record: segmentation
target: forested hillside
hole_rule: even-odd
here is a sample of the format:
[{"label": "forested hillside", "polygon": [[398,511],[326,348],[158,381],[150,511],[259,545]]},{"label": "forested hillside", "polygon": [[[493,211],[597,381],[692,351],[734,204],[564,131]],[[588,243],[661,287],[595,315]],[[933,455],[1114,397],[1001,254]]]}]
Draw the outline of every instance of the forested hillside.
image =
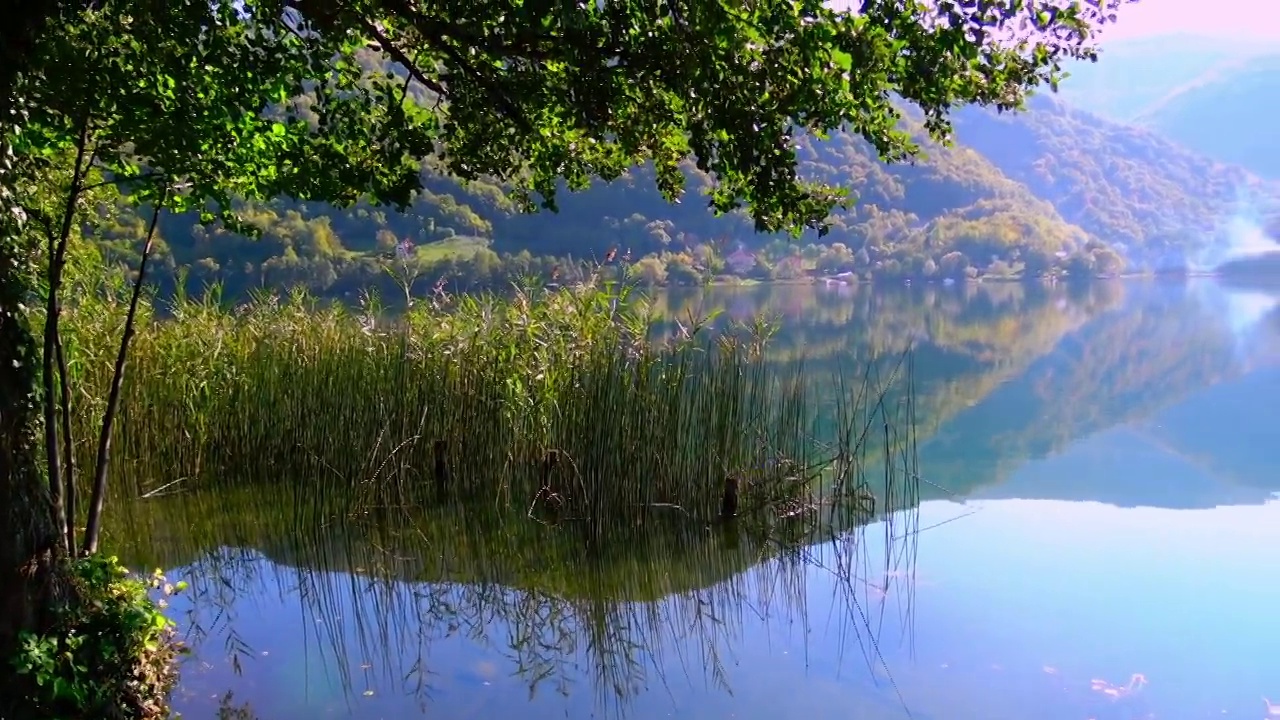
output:
[{"label": "forested hillside", "polygon": [[1256,56],[1217,67],[1175,90],[1149,106],[1136,118],[1136,122],[1150,128],[1187,147],[1222,161],[1239,165],[1267,178],[1280,179],[1280,147],[1272,124],[1280,105],[1280,54]]},{"label": "forested hillside", "polygon": [[[864,140],[850,135],[796,140],[803,171],[812,178],[849,187],[856,200],[834,215],[826,238],[757,235],[744,213],[715,217],[703,195],[711,181],[688,162],[686,198],[679,204],[668,204],[657,192],[651,171],[638,168],[611,183],[597,182],[581,193],[561,193],[558,213],[521,214],[502,186],[481,180],[463,185],[434,167],[425,167],[426,189],[404,213],[362,204],[346,209],[282,200],[243,207],[242,215],[261,232],[256,240],[201,224],[194,215],[170,215],[162,219],[155,272],[164,293],[181,277],[193,293],[215,282],[234,298],[260,287],[303,286],[318,294],[351,299],[371,286],[393,293],[499,285],[523,276],[571,280],[585,262],[617,252],[614,270],[651,284],[697,284],[722,276],[776,279],[846,272],[888,278],[1113,274],[1127,269],[1164,270],[1180,268],[1189,249],[1209,240],[1245,187],[1266,194],[1246,172],[1194,155],[1149,132],[1110,123],[1043,96],[1032,100],[1030,112],[1013,115],[966,109],[957,116],[958,144],[946,147],[923,141],[925,153],[915,164],[884,164]],[[136,265],[144,223],[121,204],[102,204],[92,231],[110,259]],[[291,109],[307,112],[304,98]]]},{"label": "forested hillside", "polygon": [[[857,200],[834,217],[831,231],[819,244],[812,234],[798,243],[782,236],[757,235],[745,215],[714,216],[703,194],[710,181],[689,164],[687,194],[681,205],[668,204],[657,192],[651,172],[640,168],[611,183],[597,182],[586,192],[561,195],[558,213],[521,214],[496,184],[460,184],[427,168],[428,188],[405,214],[362,205],[346,210],[281,201],[244,208],[243,215],[263,233],[256,241],[216,228],[202,228],[194,216],[167,216],[161,224],[162,245],[159,257],[163,275],[186,267],[192,288],[214,281],[226,283],[226,291],[236,296],[254,287],[303,284],[323,294],[349,295],[392,272],[419,272],[423,283],[446,275],[466,285],[485,285],[523,273],[548,274],[554,266],[573,267],[566,257],[600,258],[616,247],[642,280],[692,285],[721,273],[760,278],[793,277],[811,270],[834,273],[849,271],[897,276],[1007,274],[1016,271],[1027,256],[1064,257],[1086,249],[1087,233],[1063,221],[1056,211],[968,148],[928,146],[927,158],[914,165],[884,165],[863,141],[843,134],[822,143],[808,137],[798,140],[803,169],[811,176],[850,187]],[[112,207],[104,210],[102,235],[112,256],[132,262],[142,223]],[[412,261],[434,266],[404,269],[395,252],[406,239],[415,246]]]},{"label": "forested hillside", "polygon": [[1184,267],[1189,256],[1208,243],[1226,241],[1220,235],[1221,227],[1244,201],[1264,203],[1275,197],[1275,188],[1237,167],[1191,152],[1151,130],[1115,123],[1073,108],[1056,99],[1042,96],[1031,99],[1029,112],[1016,116],[967,111],[957,114],[958,141],[976,149],[1008,175],[1054,205],[1062,216],[1113,248],[1139,269],[1166,271]]}]

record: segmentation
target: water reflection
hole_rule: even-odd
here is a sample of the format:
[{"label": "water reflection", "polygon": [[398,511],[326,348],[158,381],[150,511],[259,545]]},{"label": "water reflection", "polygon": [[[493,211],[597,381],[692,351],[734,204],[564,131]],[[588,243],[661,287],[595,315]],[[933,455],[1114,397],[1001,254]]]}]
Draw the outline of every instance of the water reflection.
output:
[{"label": "water reflection", "polygon": [[[430,517],[395,516],[334,523],[313,532],[279,533],[283,525],[271,517],[273,497],[259,493],[238,503],[242,546],[211,551],[178,572],[194,581],[191,593],[173,606],[197,650],[183,679],[179,707],[198,718],[222,688],[231,688],[262,717],[383,717],[431,707],[452,717],[489,717],[505,711],[535,717],[561,714],[652,717],[724,694],[731,699],[753,691],[762,672],[804,673],[809,638],[867,644],[859,657],[875,666],[882,661],[874,646],[888,624],[897,634],[910,625],[910,530],[898,529],[904,539],[879,545],[897,552],[872,558],[858,533],[843,533],[811,548],[781,547],[775,540],[734,529],[671,524],[591,553],[578,537],[512,518],[480,518],[437,511]],[[814,617],[812,598],[819,589],[826,613]],[[744,651],[750,672],[743,680]],[[222,537],[237,533],[231,522]],[[258,518],[244,517],[256,505]]]},{"label": "water reflection", "polygon": [[782,316],[769,358],[781,367],[803,362],[818,378],[912,342],[921,495],[904,511],[785,548],[769,538],[678,522],[639,530],[603,547],[576,535],[474,507],[355,517],[299,517],[297,496],[271,487],[226,488],[143,501],[118,500],[113,545],[130,563],[175,568],[196,585],[177,607],[198,650],[184,678],[179,705],[189,718],[209,717],[228,688],[262,717],[549,716],[1055,719],[1265,717],[1264,697],[1280,697],[1273,654],[1280,645],[1280,501],[1280,427],[1273,418],[1280,396],[1280,292],[1262,282],[1243,290],[1199,281],[1110,283],[1077,288],[1000,285],[896,288],[779,286],[682,291],[657,298],[668,317],[721,307],[741,320],[762,312]]},{"label": "water reflection", "polygon": [[[935,702],[933,681],[960,667],[978,691],[1021,694],[1021,717],[1073,718],[1156,717],[1163,718],[1262,717],[1259,696],[1275,692],[1274,649],[1280,638],[1273,614],[1280,599],[1280,562],[1274,549],[1280,541],[1280,503],[1190,510],[1120,508],[1093,502],[1004,500],[973,503],[976,514],[921,536],[919,574],[934,578],[945,593],[922,588],[916,595],[916,663],[895,669],[909,699],[919,704]],[[1149,680],[1143,689],[1118,702],[1092,690],[1093,679],[1124,686],[1135,672]],[[925,503],[921,523],[955,512],[950,503]],[[981,718],[989,699],[977,698],[955,717]],[[1114,482],[1153,483],[1160,477],[1145,475]]]},{"label": "water reflection", "polygon": [[[741,319],[760,312],[781,318],[772,352],[779,365],[805,358],[806,367],[828,374],[831,367],[851,367],[885,349],[914,344],[914,389],[925,497],[959,497],[1002,482],[1026,461],[1058,453],[1077,440],[1111,429],[1142,425],[1113,443],[1190,443],[1213,448],[1232,441],[1239,449],[1219,452],[1219,461],[1239,465],[1240,453],[1259,448],[1273,428],[1268,407],[1225,400],[1230,395],[1274,392],[1267,380],[1271,368],[1280,368],[1280,284],[1233,288],[1206,280],[1189,283],[1156,281],[1099,284],[1074,288],[1000,284],[874,289],[864,285],[843,287],[839,294],[823,288],[788,286],[713,289],[668,295],[660,308],[669,313],[687,313],[718,306]],[[1271,478],[1269,458],[1255,465],[1251,474]],[[1194,416],[1217,418],[1195,432]],[[1164,409],[1184,406],[1195,410],[1172,410],[1168,418],[1154,418]],[[1076,494],[1082,498],[1092,492],[1085,485]],[[1259,479],[1251,485],[1266,488],[1269,480]]]}]

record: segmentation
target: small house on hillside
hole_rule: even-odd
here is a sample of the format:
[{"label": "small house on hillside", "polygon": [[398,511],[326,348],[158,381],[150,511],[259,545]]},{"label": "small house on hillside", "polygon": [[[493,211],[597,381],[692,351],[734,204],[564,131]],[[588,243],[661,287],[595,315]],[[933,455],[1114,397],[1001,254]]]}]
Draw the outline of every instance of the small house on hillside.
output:
[{"label": "small house on hillside", "polygon": [[740,274],[748,272],[756,266],[756,258],[755,254],[740,248],[725,258],[726,267],[734,274]]}]

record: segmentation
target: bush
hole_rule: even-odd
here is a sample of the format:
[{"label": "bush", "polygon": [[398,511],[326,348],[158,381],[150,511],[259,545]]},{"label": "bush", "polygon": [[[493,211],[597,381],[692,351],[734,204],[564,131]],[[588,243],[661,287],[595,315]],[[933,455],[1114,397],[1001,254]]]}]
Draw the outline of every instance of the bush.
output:
[{"label": "bush", "polygon": [[[168,698],[177,678],[176,658],[183,648],[175,638],[174,624],[162,613],[166,597],[184,588],[185,584],[170,585],[157,569],[150,577],[131,576],[115,557],[93,556],[72,562],[73,599],[57,615],[53,627],[41,636],[25,632],[20,638],[18,654],[10,660],[15,674],[10,680],[17,684],[15,696],[23,698],[27,707],[17,709],[23,718],[110,718],[148,719],[168,717]],[[153,589],[163,594],[156,602],[151,599]]]}]

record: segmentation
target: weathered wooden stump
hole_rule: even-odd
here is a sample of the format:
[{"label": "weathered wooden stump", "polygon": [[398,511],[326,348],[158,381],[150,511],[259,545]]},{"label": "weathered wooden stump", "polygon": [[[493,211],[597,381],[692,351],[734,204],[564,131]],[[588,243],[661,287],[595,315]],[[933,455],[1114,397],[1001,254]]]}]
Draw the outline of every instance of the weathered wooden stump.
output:
[{"label": "weathered wooden stump", "polygon": [[724,484],[721,511],[720,515],[722,519],[727,519],[736,517],[739,509],[739,499],[740,479],[733,475],[728,475],[725,479]]},{"label": "weathered wooden stump", "polygon": [[434,464],[434,480],[437,499],[443,499],[446,495],[450,481],[450,476],[447,458],[448,444],[445,439],[438,439],[433,442]]}]

